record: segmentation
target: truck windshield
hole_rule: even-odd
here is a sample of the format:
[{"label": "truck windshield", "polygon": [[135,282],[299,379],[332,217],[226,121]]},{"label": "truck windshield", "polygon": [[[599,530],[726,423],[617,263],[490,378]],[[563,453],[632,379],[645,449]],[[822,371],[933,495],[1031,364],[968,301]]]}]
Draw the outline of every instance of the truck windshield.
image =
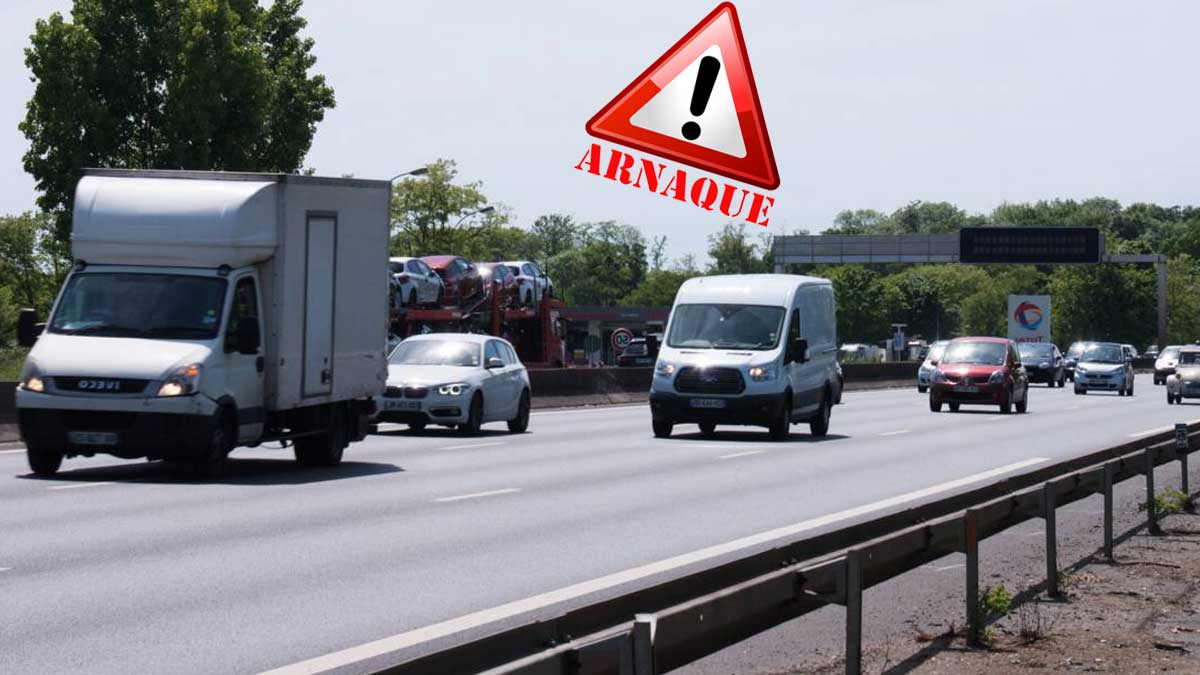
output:
[{"label": "truck windshield", "polygon": [[668,342],[669,346],[678,348],[771,350],[778,344],[784,312],[783,307],[723,304],[690,304],[677,306],[672,317]]},{"label": "truck windshield", "polygon": [[392,353],[389,358],[389,363],[393,365],[433,365],[467,367],[478,367],[480,363],[480,345],[474,342],[431,340],[403,341]]},{"label": "truck windshield", "polygon": [[80,273],[72,276],[65,288],[54,316],[48,327],[50,333],[119,337],[139,337],[190,340],[213,339],[218,333],[226,289],[226,279],[201,276],[139,273]]}]

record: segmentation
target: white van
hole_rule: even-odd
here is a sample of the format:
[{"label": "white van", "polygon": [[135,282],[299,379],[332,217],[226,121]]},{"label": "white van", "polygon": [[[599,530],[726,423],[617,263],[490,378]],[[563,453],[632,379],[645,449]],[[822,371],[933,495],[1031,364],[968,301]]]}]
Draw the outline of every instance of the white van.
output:
[{"label": "white van", "polygon": [[839,398],[835,301],[831,282],[821,278],[790,275],[762,274],[701,277],[685,281],[677,294],[655,368],[650,395],[654,436],[668,437],[676,423],[697,423],[704,434],[712,433],[717,424],[756,425],[768,427],[773,440],[787,439],[791,423],[808,422],[813,436],[824,436],[828,430],[831,408]]}]

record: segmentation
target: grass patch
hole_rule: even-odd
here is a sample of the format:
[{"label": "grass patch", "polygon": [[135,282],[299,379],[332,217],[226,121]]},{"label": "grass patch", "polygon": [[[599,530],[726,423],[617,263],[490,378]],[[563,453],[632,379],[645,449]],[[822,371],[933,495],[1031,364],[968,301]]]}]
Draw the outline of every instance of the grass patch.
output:
[{"label": "grass patch", "polygon": [[0,348],[0,381],[7,381],[9,382],[18,380],[28,349],[19,347],[10,347],[6,348]]}]

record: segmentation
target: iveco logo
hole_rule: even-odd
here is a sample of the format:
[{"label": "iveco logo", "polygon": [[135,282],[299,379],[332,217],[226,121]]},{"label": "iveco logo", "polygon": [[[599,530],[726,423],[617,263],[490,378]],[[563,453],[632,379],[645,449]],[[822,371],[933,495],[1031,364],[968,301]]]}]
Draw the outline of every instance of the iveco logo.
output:
[{"label": "iveco logo", "polygon": [[120,380],[111,380],[85,379],[79,381],[77,386],[79,390],[100,391],[119,391],[121,387]]}]

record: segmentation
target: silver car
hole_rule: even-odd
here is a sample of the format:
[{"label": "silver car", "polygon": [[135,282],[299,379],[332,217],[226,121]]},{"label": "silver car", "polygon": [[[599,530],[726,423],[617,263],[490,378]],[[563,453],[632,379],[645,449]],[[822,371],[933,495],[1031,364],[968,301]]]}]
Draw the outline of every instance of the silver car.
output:
[{"label": "silver car", "polygon": [[1154,384],[1165,384],[1170,376],[1174,374],[1177,364],[1180,351],[1183,346],[1175,345],[1171,345],[1164,348],[1157,356],[1154,367]]},{"label": "silver car", "polygon": [[1179,349],[1174,373],[1166,377],[1167,399],[1168,404],[1181,403],[1184,398],[1200,398],[1200,347],[1186,346]]},{"label": "silver car", "polygon": [[393,281],[393,293],[398,295],[395,305],[405,307],[430,306],[441,306],[444,295],[444,285],[441,277],[420,258],[404,257],[391,257],[389,261],[389,273]]},{"label": "silver car", "polygon": [[1131,356],[1122,344],[1098,342],[1089,344],[1079,359],[1075,369],[1074,394],[1086,394],[1090,391],[1115,391],[1119,396],[1134,395],[1134,373]]},{"label": "silver car", "polygon": [[929,348],[925,358],[918,370],[917,377],[917,389],[919,393],[926,393],[929,387],[930,380],[946,347],[949,343],[948,339],[932,343]]}]

